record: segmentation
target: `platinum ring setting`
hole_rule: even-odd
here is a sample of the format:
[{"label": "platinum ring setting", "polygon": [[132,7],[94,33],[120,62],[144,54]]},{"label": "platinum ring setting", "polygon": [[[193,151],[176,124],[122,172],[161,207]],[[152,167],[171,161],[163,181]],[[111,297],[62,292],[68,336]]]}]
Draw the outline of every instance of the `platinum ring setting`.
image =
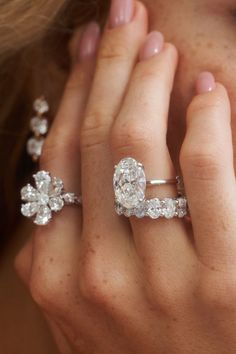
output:
[{"label": "platinum ring setting", "polygon": [[[148,217],[155,219],[162,217],[169,219],[176,217],[182,218],[187,215],[188,211],[187,200],[185,196],[181,195],[180,190],[183,190],[183,186],[182,179],[178,176],[174,179],[163,179],[147,180],[145,175],[144,166],[133,158],[128,157],[121,160],[115,167],[113,179],[113,185],[115,197],[115,209],[118,215],[125,215],[126,217],[135,216],[139,218]],[[166,185],[168,184],[177,184],[178,197],[174,198],[168,198],[160,199],[158,198],[146,199],[145,194],[147,186],[157,186]]]},{"label": "platinum ring setting", "polygon": [[34,223],[37,225],[47,225],[52,218],[53,212],[58,212],[62,210],[64,206],[69,205],[75,205],[79,206],[82,205],[82,198],[77,196],[73,193],[65,192],[64,187],[64,183],[60,178],[51,176],[49,172],[45,171],[40,171],[33,175],[35,186],[34,188],[31,184],[28,184],[21,189],[21,200],[25,203],[22,203],[21,207],[21,211],[22,215],[28,218],[35,216]]}]

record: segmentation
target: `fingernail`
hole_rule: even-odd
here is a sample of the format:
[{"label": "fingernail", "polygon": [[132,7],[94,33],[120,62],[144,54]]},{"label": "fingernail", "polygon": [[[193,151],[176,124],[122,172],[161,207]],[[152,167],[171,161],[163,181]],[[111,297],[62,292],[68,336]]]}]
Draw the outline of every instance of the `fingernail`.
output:
[{"label": "fingernail", "polygon": [[100,30],[99,25],[95,22],[90,22],[92,23],[88,24],[83,33],[81,39],[79,47],[79,52],[78,57],[79,61],[83,61],[90,58],[94,57],[97,51],[99,36],[100,38]]},{"label": "fingernail", "polygon": [[162,50],[164,42],[164,38],[161,32],[154,31],[150,33],[149,33],[142,48],[140,52],[140,60],[144,60],[149,58],[157,54]]},{"label": "fingernail", "polygon": [[216,86],[215,79],[212,73],[208,72],[203,72],[201,73],[200,73],[196,81],[196,90],[197,94],[201,94],[204,93],[209,92],[215,89]]},{"label": "fingernail", "polygon": [[112,28],[117,27],[130,22],[133,16],[134,8],[134,0],[112,0],[111,9],[110,8],[109,27]]}]

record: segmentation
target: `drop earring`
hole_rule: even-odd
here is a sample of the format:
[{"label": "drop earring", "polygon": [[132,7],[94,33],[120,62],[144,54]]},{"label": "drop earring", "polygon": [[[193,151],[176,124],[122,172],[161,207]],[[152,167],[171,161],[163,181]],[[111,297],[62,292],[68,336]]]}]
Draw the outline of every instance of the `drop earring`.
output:
[{"label": "drop earring", "polygon": [[45,139],[45,135],[47,134],[48,130],[48,119],[43,115],[49,111],[49,105],[47,101],[46,101],[44,97],[40,97],[35,100],[33,104],[33,108],[35,112],[35,115],[31,118],[30,123],[30,129],[31,131],[34,135],[28,139],[27,144],[27,152],[31,157],[34,162],[37,162],[39,158],[41,155],[43,146]]}]

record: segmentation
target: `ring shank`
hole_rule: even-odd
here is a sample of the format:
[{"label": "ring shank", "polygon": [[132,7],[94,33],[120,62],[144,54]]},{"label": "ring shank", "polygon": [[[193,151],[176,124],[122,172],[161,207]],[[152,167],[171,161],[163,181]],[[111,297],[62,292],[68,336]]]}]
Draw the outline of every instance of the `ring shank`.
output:
[{"label": "ring shank", "polygon": [[175,177],[177,178],[169,179],[159,179],[147,180],[146,183],[147,186],[158,186],[170,184],[179,184],[180,178],[181,177]]}]

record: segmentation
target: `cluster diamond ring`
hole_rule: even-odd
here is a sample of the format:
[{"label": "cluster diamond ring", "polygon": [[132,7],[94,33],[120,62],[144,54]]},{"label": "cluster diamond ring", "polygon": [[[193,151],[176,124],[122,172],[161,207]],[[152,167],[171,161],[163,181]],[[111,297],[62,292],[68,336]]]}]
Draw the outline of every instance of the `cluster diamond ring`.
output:
[{"label": "cluster diamond ring", "polygon": [[21,212],[23,216],[30,218],[35,216],[34,221],[35,225],[47,225],[52,218],[52,213],[61,211],[65,205],[75,205],[80,206],[82,203],[82,198],[77,196],[73,193],[65,192],[64,187],[64,183],[60,178],[56,177],[52,177],[49,172],[45,171],[40,171],[33,175],[35,186],[34,188],[31,184],[28,184],[21,189],[21,200],[25,203],[22,203],[21,208]]},{"label": "cluster diamond ring", "polygon": [[[155,219],[162,217],[169,219],[175,217],[181,218],[187,215],[188,211],[187,198],[179,191],[184,189],[182,179],[178,176],[172,179],[163,179],[147,180],[145,175],[144,166],[133,158],[128,157],[121,160],[115,167],[113,179],[113,185],[115,197],[115,209],[118,215],[124,215],[127,217],[134,216],[141,218],[146,216]],[[147,186],[165,185],[168,184],[176,184],[178,192],[178,197],[174,198],[166,198],[162,199],[156,198],[150,199],[146,199],[145,194]]]}]

